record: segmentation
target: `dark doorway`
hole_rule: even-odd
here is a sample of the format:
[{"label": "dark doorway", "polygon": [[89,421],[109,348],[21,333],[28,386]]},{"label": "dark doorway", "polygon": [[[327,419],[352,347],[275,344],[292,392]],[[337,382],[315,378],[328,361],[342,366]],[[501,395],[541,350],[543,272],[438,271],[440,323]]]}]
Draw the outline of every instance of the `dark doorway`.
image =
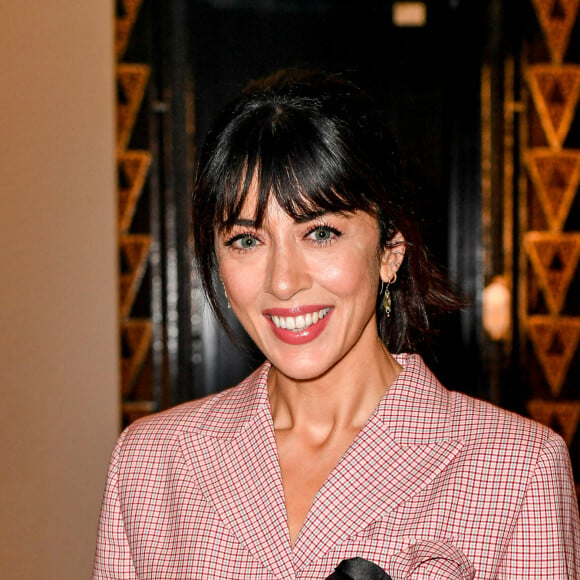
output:
[{"label": "dark doorway", "polygon": [[[250,80],[286,66],[304,66],[345,73],[375,95],[389,112],[392,130],[399,144],[408,175],[415,187],[419,210],[424,220],[426,238],[436,261],[449,269],[473,301],[477,271],[459,272],[466,255],[472,253],[467,263],[476,266],[477,241],[467,233],[476,234],[479,215],[478,152],[479,79],[481,44],[481,2],[426,2],[427,19],[423,27],[396,27],[392,18],[393,3],[365,0],[356,2],[291,0],[199,0],[190,4],[189,22],[194,77],[198,144],[202,140],[215,113]],[[430,363],[451,387],[474,391],[478,384],[473,382],[475,329],[472,321],[464,318],[446,322],[441,337],[427,355]],[[204,341],[213,340],[219,344],[214,370],[203,374],[215,383],[206,386],[210,391],[235,382],[256,362],[217,331],[214,337],[204,337]],[[461,259],[449,252],[450,240],[463,239]],[[451,228],[467,228],[461,232],[452,232]]]},{"label": "dark doorway", "polygon": [[[363,0],[176,0],[157,7],[154,25],[157,29],[159,83],[172,94],[173,108],[165,139],[171,142],[173,185],[170,198],[164,200],[166,215],[178,215],[170,225],[175,229],[172,242],[178,251],[188,233],[187,203],[179,200],[188,196],[193,166],[184,153],[181,164],[174,159],[188,149],[188,139],[200,145],[214,116],[249,80],[287,66],[303,66],[344,73],[374,94],[389,113],[390,123],[415,190],[426,239],[435,261],[445,267],[473,304],[462,315],[445,322],[431,351],[424,353],[430,365],[448,387],[483,396],[479,352],[479,311],[481,281],[480,246],[479,104],[481,63],[487,3],[473,0],[424,1],[427,17],[424,27],[396,27],[392,20],[393,1]],[[180,336],[173,383],[177,385],[171,398],[174,403],[235,384],[261,360],[250,344],[245,350],[231,343],[200,306],[185,254],[179,259],[188,266],[176,272],[180,298],[178,332]],[[195,138],[185,127],[188,119],[180,117],[178,107],[189,103],[194,111]]]}]

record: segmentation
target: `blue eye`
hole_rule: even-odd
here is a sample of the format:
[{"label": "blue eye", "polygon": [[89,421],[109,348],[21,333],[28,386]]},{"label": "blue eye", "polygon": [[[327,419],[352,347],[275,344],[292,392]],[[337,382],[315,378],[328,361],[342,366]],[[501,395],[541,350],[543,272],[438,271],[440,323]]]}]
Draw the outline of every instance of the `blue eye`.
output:
[{"label": "blue eye", "polygon": [[251,250],[259,244],[259,240],[254,235],[247,233],[243,233],[234,236],[226,241],[225,245],[233,248],[239,250]]},{"label": "blue eye", "polygon": [[341,232],[335,228],[327,225],[321,225],[313,228],[308,232],[307,237],[318,243],[323,244],[330,242],[341,235]]},{"label": "blue eye", "polygon": [[247,249],[255,247],[257,245],[257,241],[255,237],[248,235],[246,235],[238,239],[239,246],[244,249]]},{"label": "blue eye", "polygon": [[320,228],[322,229],[317,229],[313,234],[314,238],[317,240],[326,240],[331,239],[332,235],[332,234],[328,229],[324,229]]}]

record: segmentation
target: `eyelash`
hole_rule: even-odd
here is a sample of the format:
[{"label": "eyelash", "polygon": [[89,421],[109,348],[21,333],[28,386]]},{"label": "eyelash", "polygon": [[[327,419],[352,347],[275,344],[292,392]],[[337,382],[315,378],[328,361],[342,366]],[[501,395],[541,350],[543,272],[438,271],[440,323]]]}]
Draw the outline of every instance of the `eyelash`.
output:
[{"label": "eyelash", "polygon": [[[234,250],[242,252],[250,250],[252,248],[237,247],[235,246],[236,242],[250,238],[259,242],[259,238],[252,232],[240,232],[229,238],[224,242],[224,246],[233,248]],[[331,233],[336,237],[340,237],[343,233],[336,228],[326,223],[322,223],[312,227],[304,236],[306,238],[310,237],[314,233],[323,231]],[[324,239],[312,240],[316,245],[325,246],[333,242],[335,238]]]},{"label": "eyelash", "polygon": [[[316,232],[320,231],[331,232],[334,236],[339,237],[342,235],[342,232],[337,229],[326,223],[322,223],[324,224],[319,224],[311,228],[307,233],[305,237],[309,237]],[[330,239],[318,240],[313,240],[316,244],[324,246],[329,244],[333,242],[335,238],[328,238]]]},{"label": "eyelash", "polygon": [[241,232],[227,239],[224,243],[225,246],[233,248],[234,250],[242,252],[250,250],[251,248],[234,247],[234,244],[238,241],[245,239],[251,238],[257,241],[260,241],[255,234],[251,232]]}]

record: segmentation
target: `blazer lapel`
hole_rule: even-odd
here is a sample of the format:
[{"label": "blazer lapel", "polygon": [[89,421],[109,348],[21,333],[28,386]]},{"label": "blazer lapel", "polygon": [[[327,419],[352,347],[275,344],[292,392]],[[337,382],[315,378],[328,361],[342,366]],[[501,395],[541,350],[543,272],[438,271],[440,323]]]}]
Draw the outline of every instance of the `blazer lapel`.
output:
[{"label": "blazer lapel", "polygon": [[267,390],[268,363],[262,367],[232,396],[214,399],[215,404],[207,409],[201,427],[183,434],[181,440],[182,450],[204,494],[241,543],[278,578],[289,579],[308,562],[321,556],[337,544],[403,503],[425,488],[453,459],[463,446],[463,441],[452,438],[449,427],[449,395],[417,356],[397,356],[404,369],[358,436],[317,494],[294,548],[290,546],[283,490]]},{"label": "blazer lapel", "polygon": [[448,394],[423,364],[419,357],[399,358],[405,368],[379,406],[316,496],[302,531],[294,547],[294,565],[297,570],[314,558],[320,557],[338,543],[360,530],[420,492],[453,460],[463,446],[463,442],[450,436],[448,425],[449,416]]},{"label": "blazer lapel", "polygon": [[[249,399],[232,405],[222,431],[216,428],[184,434],[182,441],[182,448],[204,493],[224,521],[255,558],[269,568],[277,578],[293,578],[294,574],[281,477],[277,455],[273,425],[265,385],[268,367],[263,367],[261,377],[249,392]],[[241,407],[250,410],[245,417]],[[220,412],[224,415],[223,402]]]}]

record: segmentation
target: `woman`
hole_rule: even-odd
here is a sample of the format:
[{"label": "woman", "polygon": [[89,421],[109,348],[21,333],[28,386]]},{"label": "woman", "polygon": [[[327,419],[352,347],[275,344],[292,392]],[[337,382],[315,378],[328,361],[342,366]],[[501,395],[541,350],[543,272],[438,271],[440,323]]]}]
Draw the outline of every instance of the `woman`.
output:
[{"label": "woman", "polygon": [[219,295],[223,290],[234,313],[268,361],[237,387],[133,423],[121,436],[112,459],[100,527],[94,578],[175,578],[324,579],[344,560],[364,557],[383,568],[393,580],[428,578],[577,578],[580,573],[580,526],[568,455],[562,440],[547,428],[461,394],[445,391],[415,352],[420,341],[429,335],[432,316],[452,311],[461,305],[427,255],[407,206],[392,145],[374,106],[353,84],[330,76],[283,71],[248,88],[218,119],[203,149],[193,202],[194,234],[200,274],[211,305],[225,325]]}]

